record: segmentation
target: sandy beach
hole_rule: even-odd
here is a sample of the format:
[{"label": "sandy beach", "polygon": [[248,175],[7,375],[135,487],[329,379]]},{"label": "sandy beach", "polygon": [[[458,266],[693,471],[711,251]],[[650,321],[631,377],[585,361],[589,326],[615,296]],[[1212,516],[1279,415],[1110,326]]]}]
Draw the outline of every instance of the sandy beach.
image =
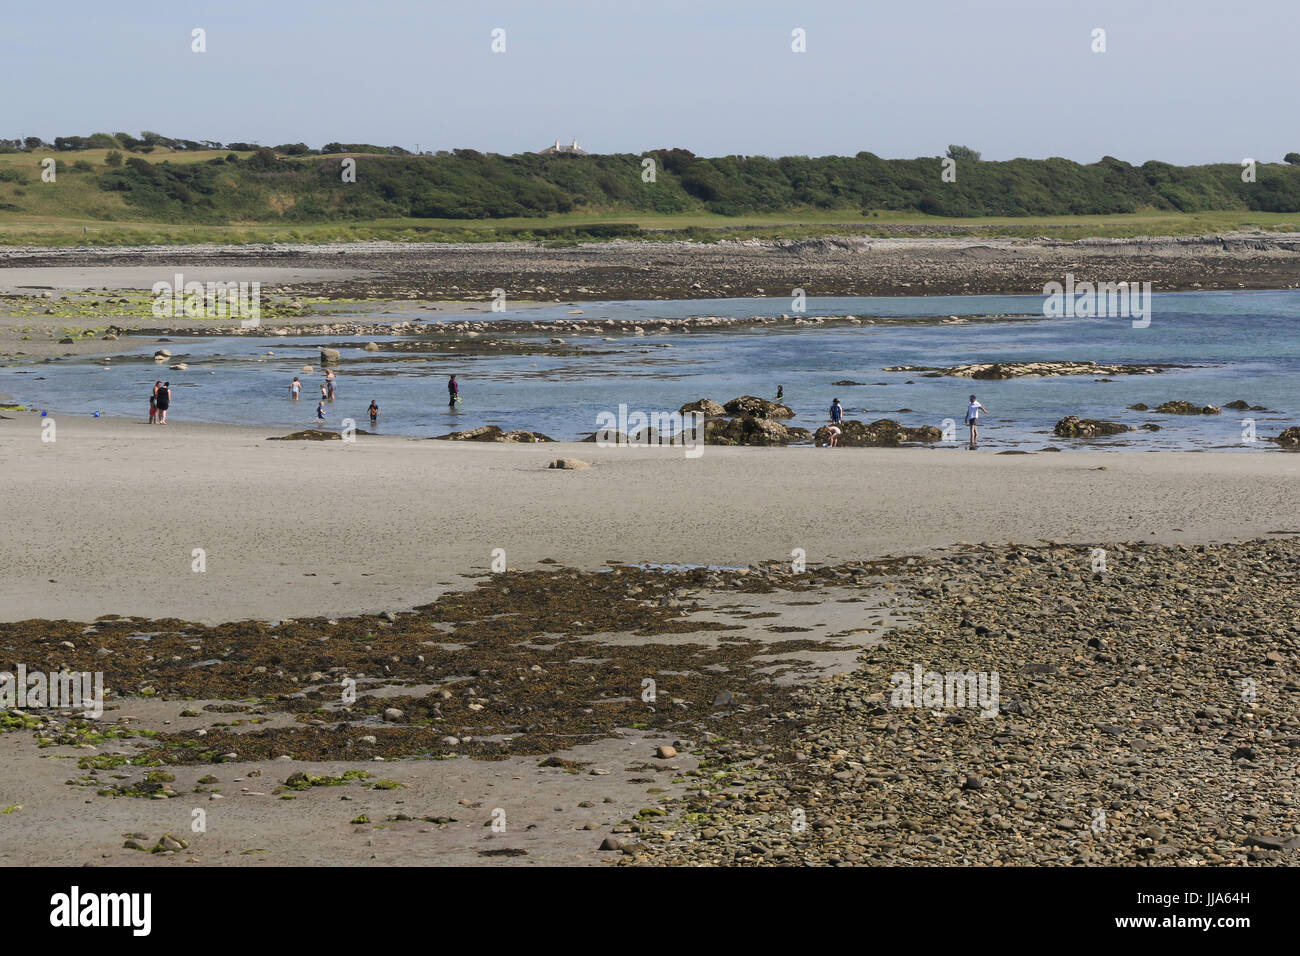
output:
[{"label": "sandy beach", "polygon": [[[174,423],[162,428],[131,422],[56,416],[57,441],[43,444],[40,416],[11,410],[0,424],[0,452],[5,462],[7,536],[0,544],[0,619],[61,618],[88,621],[106,613],[205,621],[351,614],[414,607],[467,576],[486,572],[498,547],[511,567],[530,568],[544,558],[591,570],[609,561],[735,565],[788,558],[799,547],[812,565],[919,552],[964,541],[1140,541],[1202,543],[1300,531],[1294,479],[1300,459],[1290,454],[1088,453],[997,455],[951,447],[928,449],[709,448],[696,460],[670,448],[599,448],[590,444],[488,445],[360,435],[355,443],[266,441],[282,431]],[[593,468],[579,473],[546,469],[559,456],[588,460]],[[207,572],[189,571],[195,548],[206,551]]]},{"label": "sandy beach", "polygon": [[[103,717],[12,711],[0,736],[0,802],[31,838],[0,849],[4,863],[193,865],[733,863],[1287,863],[1300,839],[1295,817],[1295,640],[1268,610],[1291,593],[1300,563],[1294,456],[1134,453],[994,454],[945,449],[709,448],[696,460],[673,450],[562,445],[480,445],[361,435],[357,441],[275,441],[261,429],[55,417],[57,440],[43,444],[39,415],[8,411],[0,422],[7,533],[0,545],[0,641],[8,667],[103,671],[109,691]],[[891,711],[886,675],[915,661],[1003,672],[995,745],[980,719],[944,730],[942,754],[914,743],[965,711]],[[1025,779],[1053,780],[1041,812],[1030,813],[1002,751],[1012,739],[1027,742]],[[1139,802],[1127,769],[1101,792],[1086,782],[1154,746]],[[1251,675],[1260,702],[1232,705],[1235,683],[1204,679],[1193,661],[1209,652],[1215,673]],[[1184,793],[1180,780],[1229,779],[1256,795],[1223,807],[1208,786]],[[1133,655],[1164,677],[1129,687]],[[1054,756],[1068,745],[1082,771],[1061,776]],[[564,455],[590,461],[585,471],[546,468]],[[1201,747],[1209,713],[1221,734],[1215,749]],[[949,783],[910,772],[924,756]],[[1097,574],[1095,544],[1107,549],[1113,569]],[[637,563],[720,567],[641,571]],[[787,825],[795,810],[809,821],[806,834]],[[496,548],[509,570],[490,574]],[[339,696],[351,676],[358,698]]]}]

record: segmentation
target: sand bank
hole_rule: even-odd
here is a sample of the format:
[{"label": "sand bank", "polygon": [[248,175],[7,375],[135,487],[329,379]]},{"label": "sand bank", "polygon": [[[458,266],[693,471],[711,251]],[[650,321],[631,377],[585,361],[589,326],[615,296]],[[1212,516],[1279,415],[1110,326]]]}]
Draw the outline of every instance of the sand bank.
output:
[{"label": "sand bank", "polygon": [[[355,442],[267,442],[273,431],[255,428],[138,423],[57,416],[57,441],[43,444],[41,419],[33,413],[5,412],[0,424],[4,535],[0,537],[0,619],[65,618],[87,621],[106,613],[209,621],[340,615],[414,607],[487,571],[497,548],[511,567],[530,568],[545,557],[575,568],[600,568],[608,561],[740,565],[787,558],[800,547],[811,565],[922,551],[964,541],[1125,541],[1202,543],[1300,531],[1296,478],[1300,458],[1286,453],[1075,453],[1010,455],[943,449],[709,448],[696,460],[670,449],[597,448],[589,444],[480,445],[363,435]],[[562,455],[588,460],[590,471],[548,471],[546,463]],[[206,571],[193,572],[194,550],[203,549]]]}]

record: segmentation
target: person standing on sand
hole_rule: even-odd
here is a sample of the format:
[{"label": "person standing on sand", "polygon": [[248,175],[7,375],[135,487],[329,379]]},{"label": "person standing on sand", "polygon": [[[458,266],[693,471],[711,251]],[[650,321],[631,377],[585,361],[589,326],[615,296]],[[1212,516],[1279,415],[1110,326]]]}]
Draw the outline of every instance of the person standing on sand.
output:
[{"label": "person standing on sand", "polygon": [[449,395],[449,408],[454,408],[457,404],[459,400],[459,387],[456,375],[450,375],[447,387]]},{"label": "person standing on sand", "polygon": [[978,435],[978,419],[981,411],[988,415],[988,410],[978,402],[975,395],[969,396],[969,402],[965,420],[970,429],[970,438],[969,449],[974,451],[977,447]]},{"label": "person standing on sand", "polygon": [[290,387],[291,399],[298,402],[302,388],[302,384],[297,376],[295,376]]},{"label": "person standing on sand", "polygon": [[158,423],[163,425],[167,424],[167,413],[170,403],[171,396],[170,391],[169,382],[164,382],[158,388],[156,392],[156,406],[158,414]]},{"label": "person standing on sand", "polygon": [[828,436],[827,447],[838,447],[841,430],[837,425],[832,424],[827,428]]},{"label": "person standing on sand", "polygon": [[157,424],[157,394],[158,390],[161,386],[161,380],[156,380],[155,384],[152,389],[149,404],[149,424]]}]

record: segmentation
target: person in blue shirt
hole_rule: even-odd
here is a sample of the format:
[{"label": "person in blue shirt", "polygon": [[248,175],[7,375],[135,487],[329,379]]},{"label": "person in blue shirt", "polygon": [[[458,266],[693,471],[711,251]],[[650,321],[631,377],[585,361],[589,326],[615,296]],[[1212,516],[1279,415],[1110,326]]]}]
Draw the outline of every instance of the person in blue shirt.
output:
[{"label": "person in blue shirt", "polygon": [[838,398],[834,398],[830,410],[830,418],[831,422],[837,424],[842,421],[843,411],[842,407]]}]

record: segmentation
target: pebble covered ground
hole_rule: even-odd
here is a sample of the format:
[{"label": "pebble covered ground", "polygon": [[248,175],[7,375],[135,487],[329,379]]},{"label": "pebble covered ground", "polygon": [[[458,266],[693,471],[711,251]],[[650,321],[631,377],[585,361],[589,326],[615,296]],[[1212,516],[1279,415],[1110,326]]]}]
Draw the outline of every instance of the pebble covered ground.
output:
[{"label": "pebble covered ground", "polygon": [[[665,823],[630,827],[620,862],[681,865],[852,864],[947,865],[1293,865],[1300,860],[1300,614],[1300,540],[1284,539],[1205,547],[1117,545],[1100,550],[1044,545],[973,547],[919,563],[912,572],[916,595],[928,599],[915,626],[867,653],[860,669],[796,692],[789,710],[768,716],[771,737],[762,731],[706,747],[705,780]],[[998,714],[987,719],[973,707],[894,707],[892,675],[919,666],[925,671],[996,672],[1000,678]]]}]

